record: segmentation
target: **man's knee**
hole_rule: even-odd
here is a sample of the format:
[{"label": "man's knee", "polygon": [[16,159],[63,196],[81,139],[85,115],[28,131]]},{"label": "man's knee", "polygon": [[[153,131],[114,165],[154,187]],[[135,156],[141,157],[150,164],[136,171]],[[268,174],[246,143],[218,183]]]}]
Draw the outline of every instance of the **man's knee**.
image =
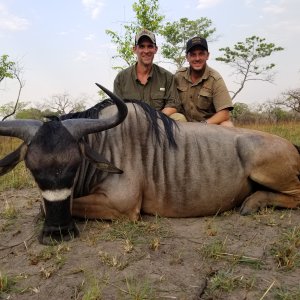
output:
[{"label": "man's knee", "polygon": [[169,116],[169,117],[176,121],[187,122],[187,119],[186,118],[183,114],[179,113],[174,113]]},{"label": "man's knee", "polygon": [[225,121],[219,124],[226,127],[234,127],[234,125],[232,121],[229,120]]}]

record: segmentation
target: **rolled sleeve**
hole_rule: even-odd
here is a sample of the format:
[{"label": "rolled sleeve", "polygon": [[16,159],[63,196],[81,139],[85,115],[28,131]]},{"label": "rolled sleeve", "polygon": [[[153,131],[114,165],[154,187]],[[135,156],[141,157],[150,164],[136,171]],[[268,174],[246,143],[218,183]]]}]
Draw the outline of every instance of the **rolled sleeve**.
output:
[{"label": "rolled sleeve", "polygon": [[213,101],[216,112],[228,108],[226,109],[232,110],[233,108],[232,100],[225,83],[222,77],[221,77],[214,81],[213,88]]},{"label": "rolled sleeve", "polygon": [[165,107],[171,107],[177,109],[179,112],[181,103],[180,104],[179,96],[175,83],[175,79],[174,75],[172,75],[168,83],[167,91],[166,96],[166,103]]}]

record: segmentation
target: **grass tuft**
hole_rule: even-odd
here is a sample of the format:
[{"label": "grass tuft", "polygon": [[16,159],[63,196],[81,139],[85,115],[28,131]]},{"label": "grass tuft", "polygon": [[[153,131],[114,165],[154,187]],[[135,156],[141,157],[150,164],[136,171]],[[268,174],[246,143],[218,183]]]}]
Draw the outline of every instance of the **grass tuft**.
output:
[{"label": "grass tuft", "polygon": [[110,227],[106,229],[105,233],[101,237],[102,240],[108,240],[112,241],[117,240],[124,240],[125,244],[124,248],[126,252],[131,252],[136,244],[141,243],[148,243],[151,250],[157,250],[160,244],[160,239],[170,236],[170,231],[164,226],[160,223],[160,219],[156,218],[154,222],[150,221],[145,222],[143,221],[135,222],[124,220],[119,220],[113,221]]},{"label": "grass tuft", "polygon": [[274,299],[277,300],[291,300],[300,299],[300,285],[299,287],[295,289],[295,288],[290,289],[288,288],[276,288],[274,294]]},{"label": "grass tuft", "polygon": [[230,292],[240,286],[240,283],[243,278],[240,276],[233,276],[232,272],[223,271],[219,271],[211,278],[210,283],[210,288],[212,291],[219,290],[227,292]]},{"label": "grass tuft", "polygon": [[1,217],[8,220],[16,219],[18,214],[18,210],[16,209],[14,205],[6,200],[5,201],[5,205],[4,209],[0,214]]},{"label": "grass tuft", "polygon": [[1,299],[1,294],[6,293],[7,293],[11,292],[17,281],[16,282],[16,278],[9,276],[8,275],[3,273],[0,270],[0,297]]},{"label": "grass tuft", "polygon": [[300,226],[295,226],[294,228],[286,230],[279,238],[273,245],[271,249],[271,253],[277,263],[277,267],[282,270],[291,270],[300,265]]},{"label": "grass tuft", "polygon": [[95,275],[85,273],[84,289],[84,293],[82,298],[80,299],[85,300],[99,300],[103,299],[102,296],[102,285],[99,280]]},{"label": "grass tuft", "polygon": [[132,278],[126,278],[126,283],[128,298],[126,299],[142,300],[151,299],[155,299],[154,293],[152,288],[150,284],[147,280],[143,280]]}]

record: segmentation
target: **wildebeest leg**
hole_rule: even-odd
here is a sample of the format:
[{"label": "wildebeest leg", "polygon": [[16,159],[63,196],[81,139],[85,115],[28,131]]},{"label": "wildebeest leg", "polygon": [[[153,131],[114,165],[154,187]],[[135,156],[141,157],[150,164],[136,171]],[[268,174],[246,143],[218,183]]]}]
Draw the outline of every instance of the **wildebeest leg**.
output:
[{"label": "wildebeest leg", "polygon": [[253,213],[264,207],[269,206],[274,206],[288,208],[295,208],[300,207],[300,195],[298,196],[286,195],[286,194],[267,191],[257,191],[245,199],[241,207],[240,211],[242,215],[245,215]]},{"label": "wildebeest leg", "polygon": [[127,218],[134,221],[139,219],[140,215],[140,206],[141,204],[137,202],[135,205],[132,203],[127,203],[126,208],[124,205],[125,201],[113,201],[107,197],[103,194],[91,194],[84,197],[77,198],[73,200],[72,215],[78,217],[96,219],[105,219],[109,220],[121,218]]}]

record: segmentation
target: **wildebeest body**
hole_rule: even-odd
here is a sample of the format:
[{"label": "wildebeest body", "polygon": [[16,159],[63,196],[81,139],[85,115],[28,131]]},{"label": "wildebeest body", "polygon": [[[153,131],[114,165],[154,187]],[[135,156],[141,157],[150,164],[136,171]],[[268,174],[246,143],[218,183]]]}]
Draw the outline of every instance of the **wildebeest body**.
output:
[{"label": "wildebeest body", "polygon": [[[88,195],[74,200],[74,215],[100,218],[113,218],[123,215],[134,219],[138,218],[140,211],[151,214],[172,217],[186,217],[211,215],[230,209],[242,203],[244,199],[258,187],[269,191],[281,192],[287,195],[300,195],[300,183],[297,176],[300,172],[300,157],[295,147],[287,141],[276,136],[256,131],[241,129],[232,129],[211,125],[207,126],[196,123],[178,123],[174,130],[174,138],[178,147],[172,147],[166,135],[162,132],[160,136],[161,142],[154,136],[150,123],[146,121],[145,112],[138,105],[128,104],[129,113],[125,121],[117,127],[97,134],[92,137],[92,148],[99,152],[125,173],[123,174],[110,174],[97,171],[90,180]],[[108,113],[113,107],[104,109],[103,113]],[[85,177],[88,172],[84,170],[81,178]]]}]

